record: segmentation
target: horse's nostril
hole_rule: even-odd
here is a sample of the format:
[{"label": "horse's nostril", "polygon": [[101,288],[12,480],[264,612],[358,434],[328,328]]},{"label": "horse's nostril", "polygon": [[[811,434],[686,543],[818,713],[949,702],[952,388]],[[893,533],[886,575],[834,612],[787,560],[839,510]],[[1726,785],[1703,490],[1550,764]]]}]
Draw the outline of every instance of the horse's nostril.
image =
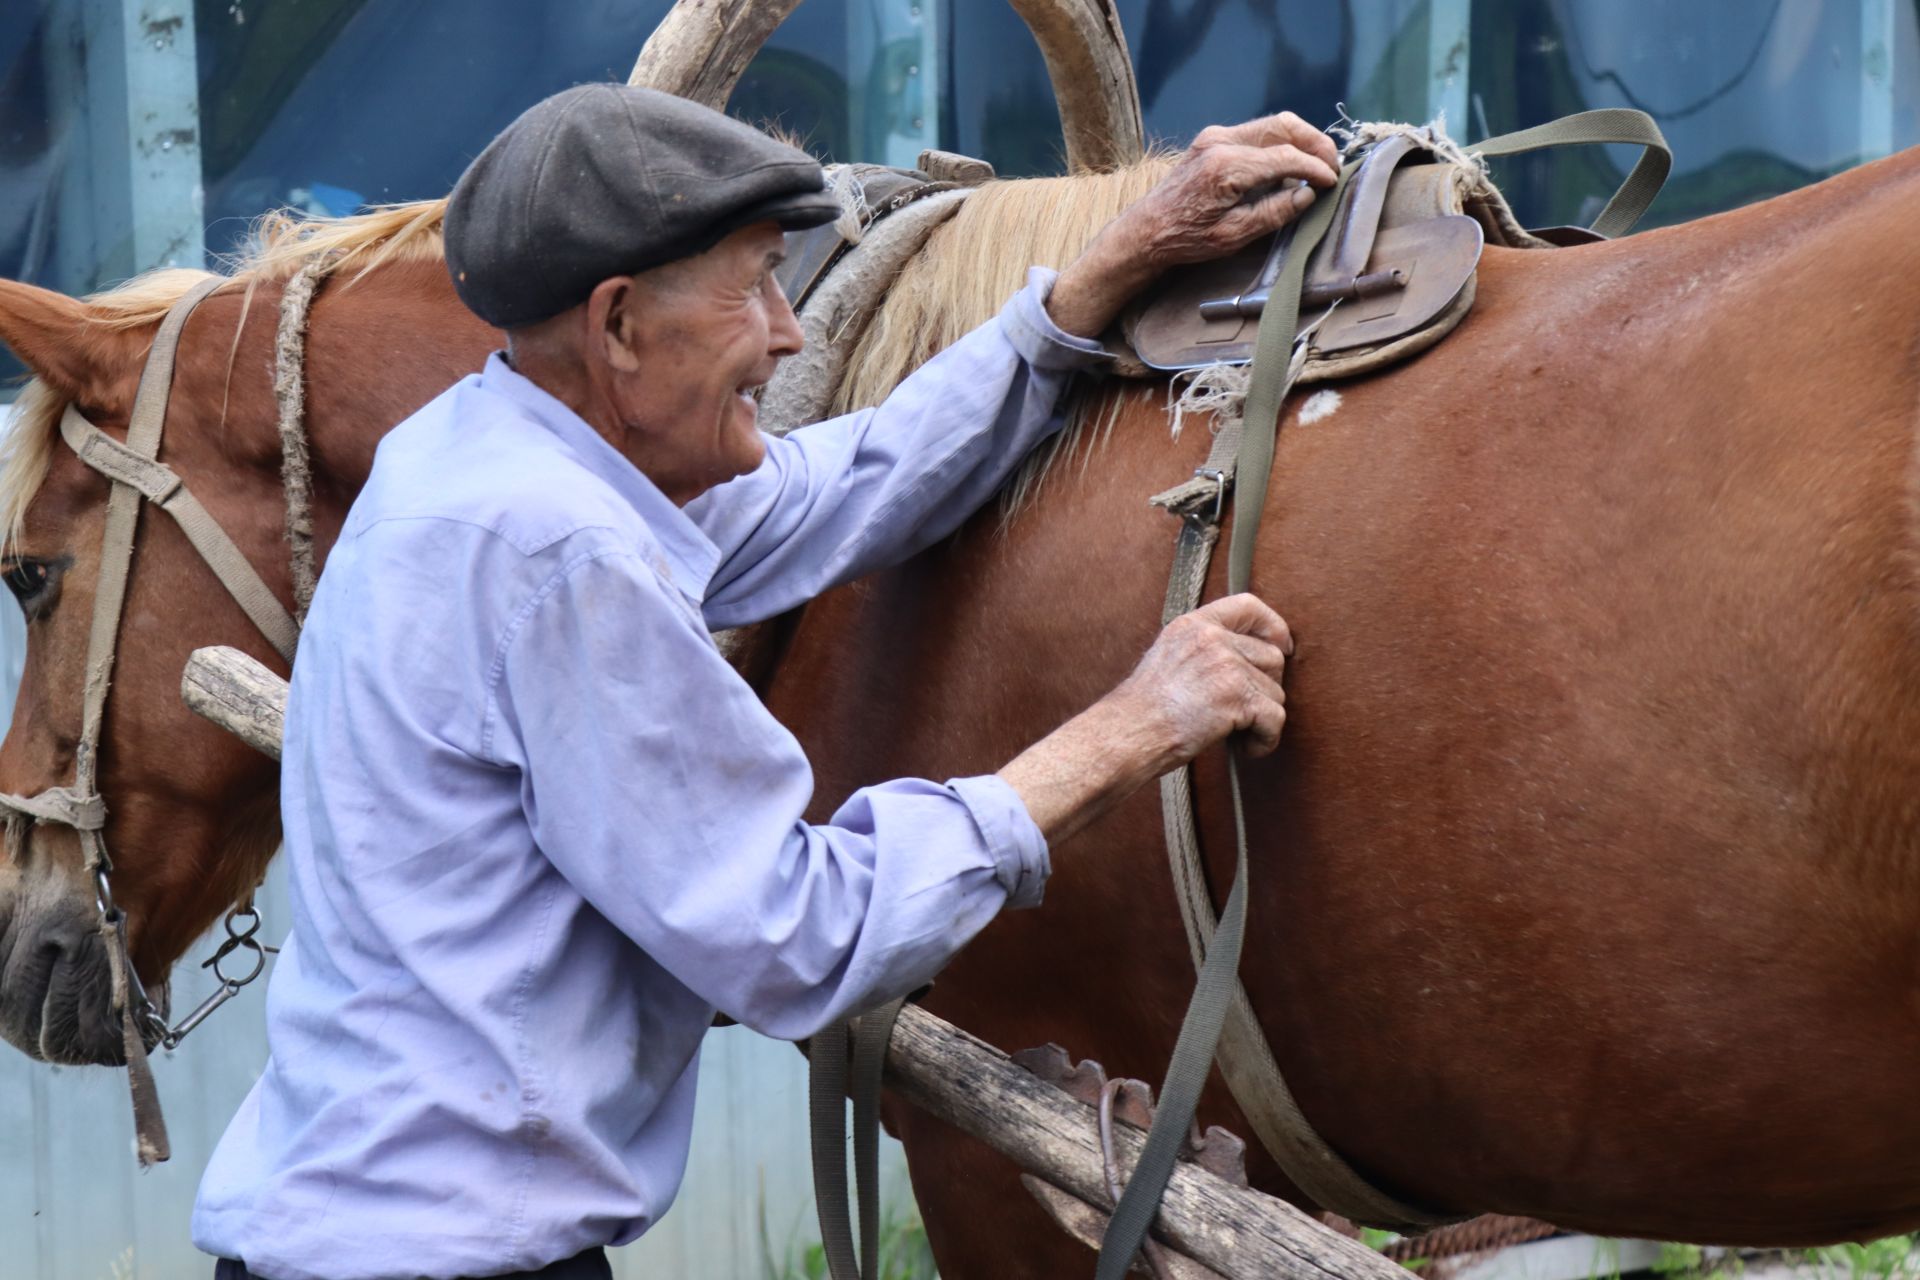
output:
[{"label": "horse's nostril", "polygon": [[34,1057],[67,1064],[117,1063],[121,1058],[118,1027],[111,1013],[111,972],[101,938],[79,902],[63,902],[49,910],[22,914],[16,902],[10,928],[0,935],[0,1037]]}]

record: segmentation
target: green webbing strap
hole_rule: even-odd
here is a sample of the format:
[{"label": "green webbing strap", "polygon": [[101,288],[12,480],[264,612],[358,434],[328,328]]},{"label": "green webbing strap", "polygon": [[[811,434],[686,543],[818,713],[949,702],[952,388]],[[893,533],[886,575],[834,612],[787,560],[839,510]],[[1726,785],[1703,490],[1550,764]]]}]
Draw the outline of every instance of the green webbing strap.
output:
[{"label": "green webbing strap", "polygon": [[1639,144],[1644,150],[1633,170],[1591,225],[1591,230],[1610,238],[1626,234],[1637,223],[1659,191],[1672,167],[1672,152],[1653,118],[1644,112],[1623,107],[1582,112],[1540,125],[1491,138],[1463,147],[1464,151],[1486,157],[1502,157],[1559,146],[1608,143]]},{"label": "green webbing strap", "polygon": [[[809,1092],[810,1130],[817,1216],[829,1275],[834,1280],[876,1280],[879,1276],[879,1103],[886,1048],[904,999],[891,1001],[845,1024],[834,1025],[812,1038],[809,1050]],[[852,1093],[854,1164],[858,1192],[859,1264],[855,1265],[846,1162],[846,1100]]]},{"label": "green webbing strap", "polygon": [[[1223,1023],[1235,989],[1245,927],[1248,872],[1247,841],[1236,754],[1228,758],[1237,845],[1235,879],[1211,940],[1163,1083],[1150,1131],[1104,1236],[1096,1280],[1121,1280],[1132,1263],[1156,1213],[1212,1066]],[[1260,323],[1235,482],[1239,488],[1228,559],[1229,592],[1246,591],[1274,450],[1279,414],[1292,380],[1288,377],[1307,262],[1329,228],[1355,164],[1346,165],[1335,189],[1321,192],[1308,212],[1294,223],[1282,272],[1271,288]]]}]

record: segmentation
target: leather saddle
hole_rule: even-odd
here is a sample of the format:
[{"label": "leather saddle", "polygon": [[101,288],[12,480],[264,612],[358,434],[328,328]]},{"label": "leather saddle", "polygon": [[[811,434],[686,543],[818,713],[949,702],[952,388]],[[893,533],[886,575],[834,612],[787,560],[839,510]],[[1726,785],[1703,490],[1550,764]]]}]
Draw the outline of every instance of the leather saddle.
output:
[{"label": "leather saddle", "polygon": [[[1333,225],[1308,262],[1299,310],[1301,330],[1316,325],[1305,380],[1345,377],[1398,362],[1439,341],[1472,307],[1476,267],[1486,242],[1517,248],[1540,248],[1604,238],[1580,227],[1525,231],[1480,168],[1443,159],[1423,130],[1388,133],[1367,147],[1342,192]],[[1232,256],[1171,271],[1123,317],[1122,331],[1134,357],[1153,370],[1172,371],[1251,361],[1260,315],[1293,247],[1293,224]]]}]

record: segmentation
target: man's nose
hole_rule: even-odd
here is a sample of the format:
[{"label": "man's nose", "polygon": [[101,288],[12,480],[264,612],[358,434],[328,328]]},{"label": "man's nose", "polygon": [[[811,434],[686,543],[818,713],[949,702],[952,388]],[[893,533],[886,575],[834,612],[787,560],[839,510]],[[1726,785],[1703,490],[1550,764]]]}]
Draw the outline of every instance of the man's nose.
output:
[{"label": "man's nose", "polygon": [[769,353],[780,358],[797,354],[804,346],[804,336],[794,311],[784,291],[777,283],[770,284],[773,297],[769,310]]}]

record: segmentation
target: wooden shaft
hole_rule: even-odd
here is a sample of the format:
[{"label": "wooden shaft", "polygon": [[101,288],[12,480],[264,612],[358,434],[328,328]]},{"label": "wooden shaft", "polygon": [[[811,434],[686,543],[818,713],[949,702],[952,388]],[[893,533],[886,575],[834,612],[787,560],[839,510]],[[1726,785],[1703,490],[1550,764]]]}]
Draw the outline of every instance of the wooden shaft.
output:
[{"label": "wooden shaft", "polygon": [[652,88],[723,110],[737,82],[769,36],[801,0],[678,0],[644,45],[627,83]]},{"label": "wooden shaft", "polygon": [[[887,1084],[910,1103],[966,1131],[1050,1183],[1104,1209],[1108,1204],[1097,1137],[1095,1109],[1016,1065],[991,1045],[911,1004],[901,1011],[887,1055]],[[1154,1233],[1180,1252],[1228,1278],[1276,1277],[1285,1280],[1326,1280],[1332,1276],[1405,1280],[1405,1272],[1373,1250],[1334,1231],[1277,1198],[1233,1184],[1184,1160],[1177,1165],[1162,1202]],[[1121,1167],[1130,1169],[1144,1141],[1145,1133],[1125,1125],[1114,1126]]]},{"label": "wooden shaft", "polygon": [[[905,1100],[977,1137],[1046,1181],[1102,1209],[1108,1206],[1094,1108],[1016,1065],[1003,1052],[916,1006],[902,1010],[887,1052],[887,1081]],[[1404,1280],[1405,1273],[1381,1255],[1328,1228],[1280,1200],[1227,1181],[1191,1163],[1178,1163],[1160,1209],[1155,1233],[1179,1251],[1231,1280],[1260,1277],[1282,1280],[1327,1280],[1334,1276],[1378,1280]],[[183,697],[194,711],[278,759],[288,683],[250,656],[230,647],[211,647],[192,653],[182,683]],[[1143,1132],[1123,1124],[1114,1127],[1122,1168],[1130,1168],[1144,1142]]]},{"label": "wooden shaft", "polygon": [[1069,171],[1076,172],[1112,170],[1135,163],[1144,156],[1144,132],[1136,80],[1114,0],[1009,0],[1033,34],[1043,54],[1060,113]]},{"label": "wooden shaft", "polygon": [[193,652],[183,673],[180,695],[189,709],[239,737],[243,741],[275,759],[280,759],[288,683],[257,660],[235,648],[221,646],[199,649]]}]

